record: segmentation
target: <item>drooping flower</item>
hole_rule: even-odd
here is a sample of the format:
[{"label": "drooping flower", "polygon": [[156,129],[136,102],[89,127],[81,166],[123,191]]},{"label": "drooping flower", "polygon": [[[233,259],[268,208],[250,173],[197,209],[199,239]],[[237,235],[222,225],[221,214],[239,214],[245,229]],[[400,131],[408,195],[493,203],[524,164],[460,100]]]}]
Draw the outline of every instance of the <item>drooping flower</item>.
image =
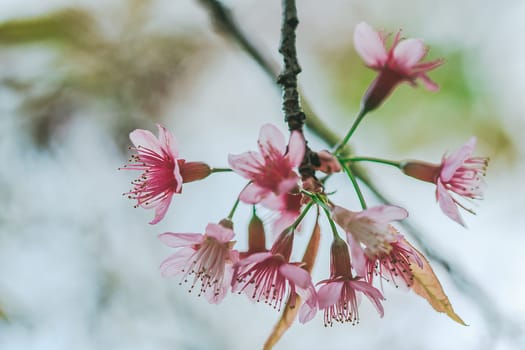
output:
[{"label": "drooping flower", "polygon": [[347,240],[350,246],[356,272],[371,284],[375,275],[379,275],[388,280],[392,280],[397,287],[402,280],[409,288],[413,282],[413,274],[410,265],[415,263],[422,267],[422,261],[417,253],[405,240],[403,236],[389,224],[393,221],[397,221],[406,218],[408,214],[404,208],[383,205],[374,207],[358,212],[353,212],[336,205],[332,210],[332,216],[335,222],[347,232]]},{"label": "drooping flower", "polygon": [[255,253],[239,261],[235,267],[236,271],[232,287],[233,291],[240,293],[244,292],[247,296],[258,302],[262,301],[276,309],[281,310],[283,300],[288,297],[290,307],[296,307],[296,293],[300,295],[305,301],[299,315],[299,320],[303,323],[309,321],[315,314],[317,303],[315,290],[309,273],[301,267],[301,263],[289,263],[292,248],[294,235],[293,231],[284,231],[275,241],[270,251]]},{"label": "drooping flower", "polygon": [[358,293],[362,293],[370,300],[382,318],[384,314],[384,310],[381,302],[384,298],[380,291],[367,282],[361,280],[361,277],[355,277],[352,275],[350,258],[347,244],[342,239],[338,238],[332,243],[331,250],[330,278],[318,283],[322,285],[318,291],[318,303],[319,309],[324,309],[324,322],[325,326],[332,325],[334,321],[342,323],[347,322],[354,324],[359,323],[358,300]]},{"label": "drooping flower", "polygon": [[277,196],[289,192],[298,186],[299,178],[294,169],[302,162],[305,150],[305,144],[304,139],[301,133],[295,130],[291,134],[288,146],[286,145],[284,136],[276,127],[270,124],[266,124],[261,127],[258,141],[259,153],[251,151],[238,155],[229,155],[228,160],[231,167],[235,172],[252,181],[240,194],[240,200],[246,203],[253,204],[258,203],[267,197],[272,193]]},{"label": "drooping flower", "polygon": [[125,194],[128,198],[137,200],[137,205],[147,209],[155,207],[155,217],[149,224],[155,224],[162,220],[168,209],[174,194],[181,193],[183,183],[191,182],[205,178],[212,172],[207,164],[200,162],[187,162],[179,156],[178,147],[175,139],[165,127],[157,124],[159,134],[157,139],[149,130],[137,129],[130,133],[130,139],[134,145],[133,149],[138,153],[131,156],[130,163],[119,169],[138,170],[143,172],[137,179],[132,182],[133,188]]},{"label": "drooping flower", "polygon": [[484,157],[472,157],[473,152],[476,144],[476,138],[472,136],[464,145],[450,155],[444,154],[441,164],[434,164],[418,161],[406,161],[401,163],[401,170],[406,174],[420,180],[436,184],[436,198],[442,211],[453,220],[464,226],[466,226],[458,210],[458,206],[472,213],[473,211],[467,208],[455,199],[451,193],[454,193],[466,199],[483,199],[483,190],[485,186],[484,178],[488,164],[488,158]]},{"label": "drooping flower", "polygon": [[406,81],[412,85],[416,85],[416,80],[421,80],[426,88],[431,91],[436,91],[440,88],[427,75],[428,72],[440,66],[444,61],[440,59],[423,63],[419,62],[426,56],[427,50],[422,39],[413,39],[401,40],[401,31],[398,32],[393,39],[392,46],[387,50],[385,42],[389,35],[378,32],[365,22],[361,22],[356,27],[354,34],[354,43],[356,50],[367,66],[379,72],[379,74],[369,87],[362,100],[362,111],[371,111],[380,105],[399,83]]},{"label": "drooping flower", "polygon": [[159,235],[159,239],[168,246],[174,248],[180,248],[176,253],[169,257],[161,263],[161,274],[165,277],[182,275],[181,283],[191,282],[190,291],[191,292],[197,283],[201,283],[198,296],[204,294],[210,303],[220,303],[223,299],[232,282],[233,274],[233,266],[239,259],[237,251],[232,249],[235,242],[231,240],[235,235],[232,229],[219,224],[209,223],[206,228],[204,234],[194,233],[166,233]]}]

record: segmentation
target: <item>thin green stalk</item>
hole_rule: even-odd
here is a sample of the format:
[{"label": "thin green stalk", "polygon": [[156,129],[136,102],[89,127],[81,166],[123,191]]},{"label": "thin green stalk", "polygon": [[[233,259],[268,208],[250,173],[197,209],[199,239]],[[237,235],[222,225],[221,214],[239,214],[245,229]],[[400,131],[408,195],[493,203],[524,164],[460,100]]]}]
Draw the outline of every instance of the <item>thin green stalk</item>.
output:
[{"label": "thin green stalk", "polygon": [[298,225],[299,225],[314,203],[314,201],[310,201],[303,210],[299,216],[289,228],[293,230],[295,230]]},{"label": "thin green stalk", "polygon": [[350,138],[351,137],[366,114],[366,110],[361,109],[356,117],[356,118],[354,122],[349,130],[343,139],[337,146],[334,152],[333,153],[337,156],[346,145]]},{"label": "thin green stalk", "polygon": [[395,167],[400,168],[401,164],[400,162],[393,161],[379,158],[369,157],[350,157],[352,158],[347,158],[341,159],[342,161],[349,162],[359,162],[364,161],[377,163],[394,166]]},{"label": "thin green stalk", "polygon": [[338,159],[346,174],[347,174],[351,181],[353,185],[360,202],[362,209],[366,209],[367,207],[366,203],[363,196],[356,179],[354,175],[348,165],[343,160],[339,159]]},{"label": "thin green stalk", "polygon": [[232,220],[234,214],[240,202],[240,200],[238,196],[232,208],[227,217],[230,220]]},{"label": "thin green stalk", "polygon": [[211,173],[228,172],[232,172],[233,170],[229,168],[211,168]]},{"label": "thin green stalk", "polygon": [[340,237],[337,231],[337,229],[334,222],[331,217],[330,212],[325,208],[323,208],[324,211],[330,224],[334,239],[334,240],[339,239],[340,239]]}]

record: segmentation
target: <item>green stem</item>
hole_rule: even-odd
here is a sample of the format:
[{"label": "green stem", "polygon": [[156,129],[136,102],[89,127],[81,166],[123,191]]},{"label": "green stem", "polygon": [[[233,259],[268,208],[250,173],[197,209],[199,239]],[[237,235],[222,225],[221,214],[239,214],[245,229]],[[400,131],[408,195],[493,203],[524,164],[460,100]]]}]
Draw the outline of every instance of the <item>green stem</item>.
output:
[{"label": "green stem", "polygon": [[343,139],[337,146],[334,152],[332,153],[337,156],[346,145],[350,138],[351,137],[366,114],[366,110],[361,109],[356,117],[356,118],[354,122],[349,130]]},{"label": "green stem", "polygon": [[301,222],[314,203],[314,201],[310,201],[306,206],[299,216],[289,228],[293,230],[297,229],[296,228]]},{"label": "green stem", "polygon": [[363,196],[356,179],[353,173],[348,165],[342,159],[338,159],[346,174],[347,174],[351,181],[353,185],[360,202],[362,209],[366,209],[367,207],[366,203]]},{"label": "green stem", "polygon": [[240,202],[240,200],[238,196],[230,212],[229,213],[227,218],[230,220],[232,220],[234,214]]},{"label": "green stem", "polygon": [[228,172],[232,172],[233,170],[229,168],[211,168],[211,173]]},{"label": "green stem", "polygon": [[382,164],[389,165],[399,168],[400,168],[401,164],[400,162],[393,161],[379,158],[369,157],[350,157],[352,158],[347,158],[341,159],[342,161],[347,162],[356,162],[365,161],[378,163]]},{"label": "green stem", "polygon": [[330,212],[325,208],[323,208],[324,211],[330,224],[334,239],[334,240],[339,239],[341,239],[337,231],[337,229],[334,222],[331,217]]}]

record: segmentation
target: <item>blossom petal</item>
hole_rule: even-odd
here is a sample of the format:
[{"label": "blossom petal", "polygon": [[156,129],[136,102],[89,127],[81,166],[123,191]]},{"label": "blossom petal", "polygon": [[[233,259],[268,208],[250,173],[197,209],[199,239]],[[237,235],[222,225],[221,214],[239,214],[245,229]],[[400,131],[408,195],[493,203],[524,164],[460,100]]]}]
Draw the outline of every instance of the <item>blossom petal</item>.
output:
[{"label": "blossom petal", "polygon": [[160,268],[162,276],[166,277],[175,276],[183,272],[184,267],[191,258],[191,256],[196,252],[190,248],[185,248],[178,251],[174,254],[169,257],[162,262]]},{"label": "blossom petal", "polygon": [[177,159],[179,155],[178,149],[178,145],[175,139],[171,133],[163,126],[159,124],[157,124],[159,136],[159,141],[162,147],[175,159]]},{"label": "blossom petal", "polygon": [[225,243],[231,241],[234,236],[234,231],[230,229],[223,227],[222,225],[210,223],[211,224],[208,224],[205,230],[206,235],[207,235],[214,238],[221,243]]},{"label": "blossom petal", "polygon": [[248,179],[252,179],[254,173],[258,173],[260,168],[264,163],[262,158],[260,154],[256,152],[250,151],[238,155],[228,154],[228,162],[230,166],[235,172],[244,177]]},{"label": "blossom petal", "polygon": [[329,306],[336,304],[340,298],[344,282],[337,282],[333,281],[328,283],[321,287],[317,293],[317,297],[319,309],[324,309]]},{"label": "blossom petal", "polygon": [[305,290],[311,286],[313,287],[310,274],[304,269],[294,265],[290,264],[282,264],[279,269],[282,275],[294,283],[298,287]]},{"label": "blossom petal", "polygon": [[458,168],[462,165],[465,160],[471,156],[474,150],[476,143],[476,137],[471,137],[466,143],[457,150],[450,155],[451,156],[446,157],[443,163],[443,167],[441,171],[440,177],[443,182],[448,182],[452,177]]},{"label": "blossom petal", "polygon": [[263,156],[271,153],[272,149],[279,151],[280,154],[284,154],[286,150],[286,145],[284,136],[278,128],[272,124],[269,123],[262,126],[259,134],[258,143],[260,151]]},{"label": "blossom petal", "polygon": [[305,151],[305,144],[304,137],[302,133],[298,131],[293,131],[290,136],[288,147],[288,151],[287,156],[292,167],[298,167],[302,162],[304,157]]},{"label": "blossom petal", "polygon": [[167,246],[175,248],[182,247],[186,247],[201,243],[203,239],[203,235],[199,233],[175,233],[168,232],[158,235],[158,239]]},{"label": "blossom petal", "polygon": [[387,62],[387,53],[382,39],[379,33],[374,30],[370,25],[364,22],[360,22],[356,27],[354,33],[354,43],[355,49],[368,66],[379,69]]},{"label": "blossom petal", "polygon": [[393,56],[397,65],[408,70],[412,69],[426,54],[427,51],[424,44],[423,40],[419,39],[408,39],[403,41],[402,41],[395,47],[393,52]]},{"label": "blossom petal", "polygon": [[129,137],[133,144],[137,148],[143,147],[151,150],[158,154],[162,153],[161,149],[161,145],[158,139],[149,130],[137,129],[130,133]]},{"label": "blossom petal", "polygon": [[352,258],[352,265],[356,272],[358,276],[362,277],[366,277],[366,257],[364,251],[359,242],[355,239],[351,233],[346,234],[347,241],[349,245]]},{"label": "blossom petal", "polygon": [[242,202],[250,204],[255,204],[259,203],[263,199],[264,199],[267,194],[272,193],[269,189],[259,186],[254,183],[251,183],[245,187],[240,194],[239,198]]},{"label": "blossom petal", "polygon": [[408,215],[408,212],[403,208],[397,206],[387,205],[380,205],[365,210],[355,215],[355,219],[366,217],[375,222],[381,224],[385,223],[389,223],[393,221],[397,221],[405,219]]},{"label": "blossom petal", "polygon": [[452,197],[447,191],[439,178],[437,184],[437,190],[436,188],[437,198],[438,202],[441,209],[447,216],[461,225],[465,227],[466,226]]},{"label": "blossom petal", "polygon": [[440,91],[439,90],[439,85],[433,81],[425,74],[421,74],[417,77],[423,82],[423,84],[427,90],[434,92]]},{"label": "blossom petal", "polygon": [[239,261],[238,266],[240,268],[244,267],[261,262],[273,256],[273,254],[269,252],[259,252],[261,253],[256,253],[252,254],[245,258]]},{"label": "blossom petal", "polygon": [[299,322],[304,324],[305,323],[313,319],[316,314],[317,310],[318,309],[316,304],[312,305],[306,302],[304,302],[300,309],[299,314]]},{"label": "blossom petal", "polygon": [[353,281],[352,284],[355,290],[360,291],[370,300],[375,307],[381,317],[385,316],[384,315],[384,309],[380,301],[385,299],[381,293],[378,289],[374,287],[370,284],[362,281]]},{"label": "blossom petal", "polygon": [[148,224],[152,224],[152,225],[157,223],[163,219],[171,203],[173,193],[169,193],[165,198],[158,202],[158,203],[155,207],[155,215],[154,219]]}]

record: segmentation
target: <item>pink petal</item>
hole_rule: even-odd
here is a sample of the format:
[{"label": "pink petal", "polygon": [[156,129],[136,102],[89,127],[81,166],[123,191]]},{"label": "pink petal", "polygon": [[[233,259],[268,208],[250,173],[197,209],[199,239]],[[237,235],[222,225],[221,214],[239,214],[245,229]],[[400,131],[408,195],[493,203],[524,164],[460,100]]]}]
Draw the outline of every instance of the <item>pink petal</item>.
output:
[{"label": "pink petal", "polygon": [[292,177],[281,181],[280,182],[277,189],[278,193],[276,194],[285,194],[293,189],[298,186],[299,178],[296,174],[292,174]]},{"label": "pink petal", "polygon": [[206,235],[207,235],[214,238],[218,241],[222,243],[225,243],[231,241],[234,236],[234,231],[230,229],[223,227],[222,225],[209,223],[211,224],[208,224],[205,230]]},{"label": "pink petal", "polygon": [[155,215],[154,219],[148,224],[152,224],[152,225],[157,223],[163,219],[171,203],[173,193],[169,193],[168,195],[155,206]]},{"label": "pink petal", "polygon": [[313,319],[317,311],[317,306],[316,304],[312,305],[306,302],[304,302],[299,312],[299,322],[304,324],[305,323]]},{"label": "pink petal", "polygon": [[223,300],[227,293],[232,281],[233,277],[233,269],[231,264],[227,264],[225,267],[224,272],[223,282],[219,289],[218,293],[215,293],[215,288],[206,288],[206,296],[210,304],[219,304]]},{"label": "pink petal", "polygon": [[242,202],[250,204],[256,204],[260,202],[267,195],[272,192],[269,189],[261,187],[253,183],[251,183],[243,189],[239,196],[239,198]]},{"label": "pink petal", "polygon": [[438,85],[433,81],[425,74],[421,74],[417,77],[423,82],[423,84],[427,90],[434,92],[440,91],[439,90],[439,85]]},{"label": "pink petal", "polygon": [[370,284],[362,281],[352,281],[352,285],[356,291],[360,291],[365,294],[375,307],[381,317],[385,316],[384,315],[384,309],[380,301],[385,299],[381,293],[378,289],[374,287]]},{"label": "pink petal", "polygon": [[288,148],[288,152],[286,156],[289,160],[292,167],[298,167],[302,162],[304,157],[305,151],[305,144],[304,137],[302,133],[297,131],[293,131],[290,137]]},{"label": "pink petal", "polygon": [[294,283],[298,287],[304,290],[308,290],[308,287],[313,287],[310,274],[305,270],[297,266],[290,264],[282,264],[279,269],[282,275]]},{"label": "pink petal", "polygon": [[157,124],[159,136],[159,140],[161,145],[174,159],[177,159],[179,155],[178,150],[178,146],[176,141],[172,134],[163,126],[159,124]]},{"label": "pink petal", "polygon": [[350,233],[346,234],[347,241],[349,245],[352,258],[352,265],[358,276],[362,277],[366,277],[367,270],[366,267],[366,257],[363,249],[358,241],[354,239],[353,235]]},{"label": "pink petal", "polygon": [[355,219],[365,217],[379,224],[388,223],[405,219],[408,215],[408,212],[403,208],[395,206],[389,205],[380,205],[364,210],[360,213],[356,214]]},{"label": "pink petal", "polygon": [[382,39],[378,32],[375,31],[371,26],[364,22],[357,24],[354,34],[354,45],[357,52],[368,66],[378,69],[383,67],[387,60],[387,53]]},{"label": "pink petal", "polygon": [[228,162],[230,166],[235,172],[244,177],[248,179],[252,179],[253,173],[258,173],[260,168],[264,163],[262,158],[260,154],[256,152],[250,151],[238,155],[228,154]]},{"label": "pink petal", "polygon": [[317,293],[317,297],[319,309],[323,309],[329,306],[336,304],[340,298],[343,285],[344,282],[329,282],[320,288]]},{"label": "pink petal", "polygon": [[423,40],[419,39],[409,39],[402,41],[395,47],[393,52],[393,56],[397,65],[403,68],[407,69],[411,69],[425,56],[427,51],[424,44]]},{"label": "pink petal", "polygon": [[437,197],[439,205],[441,209],[447,216],[461,225],[465,227],[466,226],[452,197],[447,191],[443,185],[440,179],[438,179],[437,184]]},{"label": "pink petal", "polygon": [[258,144],[262,155],[269,154],[271,149],[277,150],[280,154],[284,154],[286,150],[286,145],[284,136],[278,128],[271,124],[266,124],[261,127],[258,140]]},{"label": "pink petal", "polygon": [[274,194],[276,193],[270,192],[261,202],[260,204],[266,208],[277,211],[284,210],[286,207],[286,199],[287,193],[278,195]]},{"label": "pink petal", "polygon": [[175,248],[182,247],[186,247],[201,243],[203,240],[204,235],[197,233],[173,233],[168,232],[158,235],[158,239],[167,246]]},{"label": "pink petal", "polygon": [[161,145],[158,139],[148,130],[136,129],[130,133],[129,137],[132,142],[136,148],[142,147],[147,148],[159,154],[162,154]]},{"label": "pink petal", "polygon": [[164,260],[161,264],[160,268],[162,276],[166,277],[175,276],[181,273],[187,263],[195,252],[192,248],[185,248],[178,251],[178,252]]},{"label": "pink petal", "polygon": [[245,258],[239,261],[238,266],[240,268],[261,262],[273,256],[273,254],[269,252],[259,252],[261,253],[256,253],[252,254]]},{"label": "pink petal", "polygon": [[443,167],[441,171],[440,177],[443,182],[448,182],[452,177],[458,168],[462,165],[465,160],[471,156],[474,150],[476,143],[476,137],[471,137],[466,143],[457,150],[450,155],[451,156],[446,157],[443,163]]},{"label": "pink petal", "polygon": [[280,217],[275,221],[272,227],[272,231],[276,234],[279,234],[293,224],[299,214],[297,214],[294,212],[287,212],[289,211],[280,213]]}]

